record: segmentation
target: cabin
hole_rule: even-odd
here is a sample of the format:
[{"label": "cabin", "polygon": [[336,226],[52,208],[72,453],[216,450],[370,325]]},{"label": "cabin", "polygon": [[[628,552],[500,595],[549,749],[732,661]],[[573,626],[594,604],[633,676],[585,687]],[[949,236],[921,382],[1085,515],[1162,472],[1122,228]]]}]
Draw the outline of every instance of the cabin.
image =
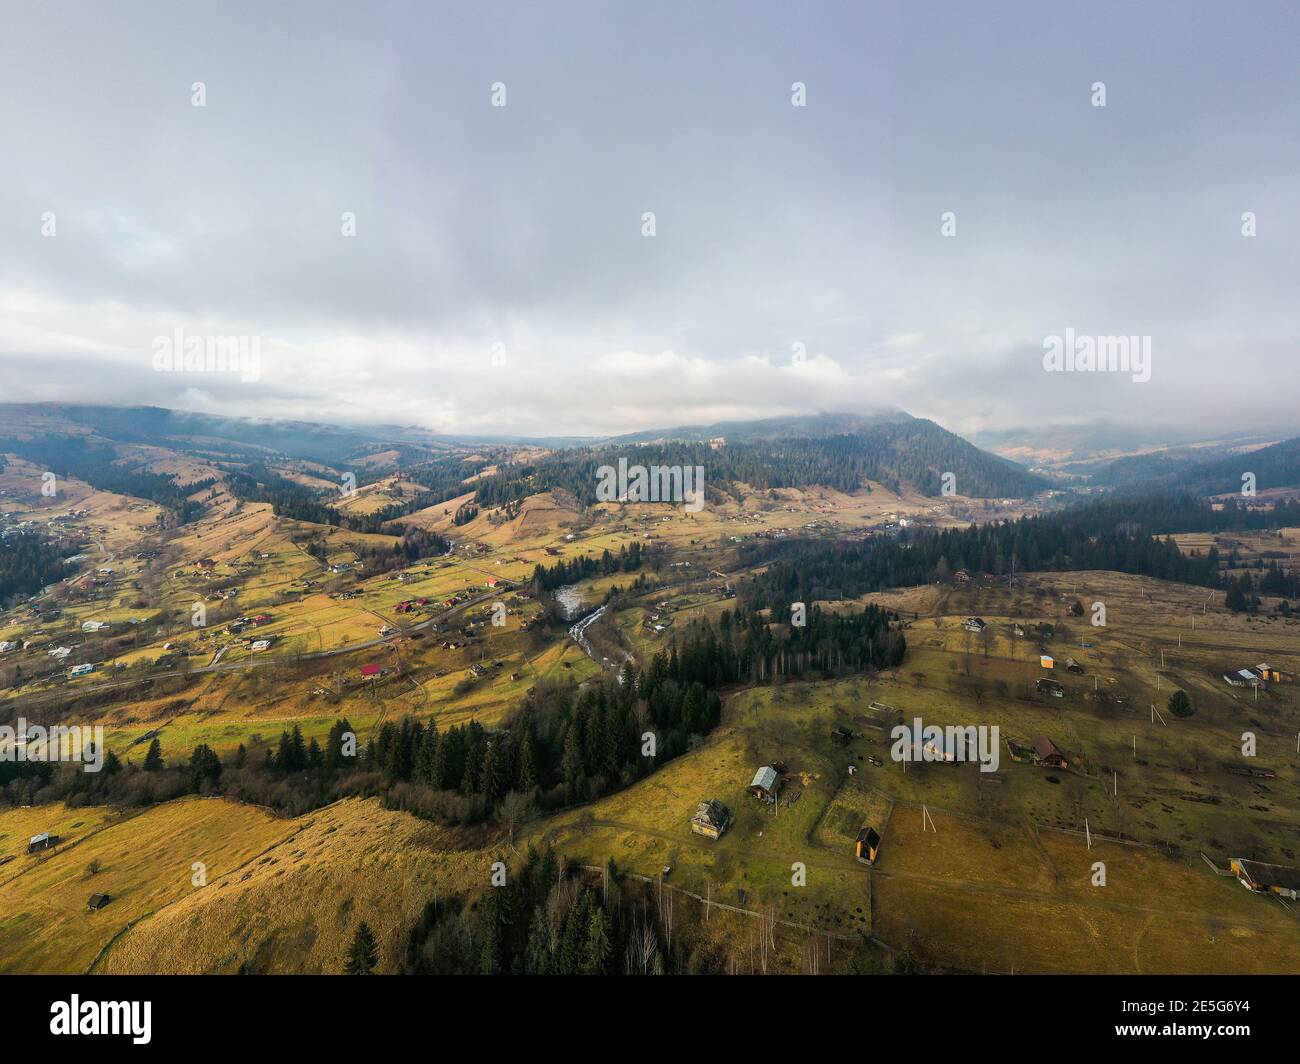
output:
[{"label": "cabin", "polygon": [[1068,769],[1068,760],[1047,736],[1038,736],[1033,739],[1031,745],[1033,762],[1036,766],[1058,769]]},{"label": "cabin", "polygon": [[980,617],[970,617],[965,620],[963,628],[967,631],[977,633],[981,633],[987,628],[987,624]]},{"label": "cabin", "polygon": [[29,854],[46,850],[51,849],[59,842],[59,837],[46,832],[30,837],[26,852]]},{"label": "cabin", "polygon": [[1084,667],[1074,659],[1072,658],[1066,658],[1066,667],[1067,671],[1077,674],[1084,674]]},{"label": "cabin", "polygon": [[378,664],[366,664],[361,666],[361,676],[364,678],[378,677],[382,675],[382,666]]},{"label": "cabin", "polygon": [[1058,698],[1063,698],[1065,691],[1064,686],[1058,681],[1048,678],[1039,678],[1034,685],[1037,692],[1045,694]]},{"label": "cabin", "polygon": [[272,619],[271,615],[261,614],[252,618],[252,624],[255,626],[262,626],[271,623]]},{"label": "cabin", "polygon": [[1237,858],[1230,860],[1230,868],[1244,887],[1255,892],[1272,893],[1293,901],[1300,900],[1300,869],[1296,869]]},{"label": "cabin", "polygon": [[204,558],[198,560],[194,563],[195,567],[203,571],[211,571],[215,569],[216,563],[212,558]]},{"label": "cabin", "polygon": [[692,832],[716,840],[729,828],[732,818],[727,807],[715,799],[708,799],[701,802],[690,822]]},{"label": "cabin", "polygon": [[868,865],[873,865],[876,861],[881,840],[880,834],[869,826],[864,826],[857,834],[854,851],[857,860]]},{"label": "cabin", "polygon": [[965,584],[969,582],[971,578],[970,573],[964,569],[960,569],[953,574],[954,581],[959,584]]},{"label": "cabin", "polygon": [[95,911],[103,908],[112,900],[110,895],[106,893],[95,893],[90,896],[87,906],[89,910]]},{"label": "cabin", "polygon": [[782,785],[776,767],[769,765],[758,768],[749,787],[750,794],[769,803],[774,802],[777,798]]},{"label": "cabin", "polygon": [[1249,687],[1258,685],[1261,679],[1253,670],[1243,668],[1235,672],[1223,674],[1223,678],[1230,686],[1239,687]]}]

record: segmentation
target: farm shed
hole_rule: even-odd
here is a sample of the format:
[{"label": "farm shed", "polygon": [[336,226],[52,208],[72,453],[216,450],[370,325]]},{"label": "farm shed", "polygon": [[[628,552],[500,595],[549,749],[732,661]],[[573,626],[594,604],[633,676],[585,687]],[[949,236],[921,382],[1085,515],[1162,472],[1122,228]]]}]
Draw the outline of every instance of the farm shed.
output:
[{"label": "farm shed", "polygon": [[1292,900],[1300,900],[1300,870],[1286,867],[1237,858],[1230,860],[1230,867],[1244,887],[1252,891],[1273,893]]},{"label": "farm shed", "polygon": [[776,800],[781,787],[781,782],[777,770],[774,766],[769,765],[761,767],[757,770],[749,788],[750,794],[767,802],[772,802]]},{"label": "farm shed", "polygon": [[732,817],[727,807],[715,799],[706,799],[700,803],[690,822],[692,832],[717,840],[729,828]]},{"label": "farm shed", "polygon": [[864,826],[858,833],[855,843],[855,857],[864,864],[873,865],[877,857],[881,839],[880,835],[871,826]]},{"label": "farm shed", "polygon": [[1064,697],[1064,687],[1060,682],[1049,678],[1039,678],[1035,684],[1036,691],[1060,698]]},{"label": "farm shed", "polygon": [[110,895],[106,893],[96,893],[91,895],[87,907],[91,910],[98,910],[103,908],[112,900]]}]

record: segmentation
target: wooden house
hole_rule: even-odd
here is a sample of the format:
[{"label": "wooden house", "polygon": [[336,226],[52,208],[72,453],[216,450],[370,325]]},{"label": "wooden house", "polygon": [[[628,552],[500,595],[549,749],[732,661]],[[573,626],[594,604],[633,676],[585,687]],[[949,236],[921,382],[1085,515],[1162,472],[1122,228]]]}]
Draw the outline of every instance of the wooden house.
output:
[{"label": "wooden house", "polygon": [[690,822],[692,832],[717,840],[730,826],[732,818],[727,807],[715,799],[706,799],[700,803]]},{"label": "wooden house", "polygon": [[864,826],[858,833],[855,843],[855,857],[861,862],[868,865],[873,865],[877,859],[881,838],[879,834],[869,826]]},{"label": "wooden house", "polygon": [[1031,742],[1033,763],[1038,766],[1059,769],[1068,769],[1068,760],[1047,736],[1037,736]]},{"label": "wooden house", "polygon": [[96,893],[91,895],[87,907],[90,910],[95,911],[103,908],[112,900],[110,895],[106,893]]}]

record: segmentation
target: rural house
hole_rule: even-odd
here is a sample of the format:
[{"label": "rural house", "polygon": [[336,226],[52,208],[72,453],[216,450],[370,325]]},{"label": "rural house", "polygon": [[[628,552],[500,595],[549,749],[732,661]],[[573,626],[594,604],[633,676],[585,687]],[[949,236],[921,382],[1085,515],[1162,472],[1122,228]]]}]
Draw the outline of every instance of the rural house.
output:
[{"label": "rural house", "polygon": [[106,906],[111,900],[111,895],[104,893],[96,893],[91,895],[87,907],[90,910],[99,910]]},{"label": "rural house", "polygon": [[1048,694],[1053,697],[1064,698],[1064,687],[1060,682],[1049,678],[1039,678],[1035,684],[1035,689],[1040,693]]},{"label": "rural house", "polygon": [[1300,900],[1300,869],[1296,869],[1244,859],[1236,858],[1230,860],[1230,868],[1245,888],[1253,891],[1272,893],[1291,900]]},{"label": "rural house", "polygon": [[868,865],[873,865],[877,857],[881,839],[880,835],[871,826],[864,826],[857,835],[855,845],[855,857],[861,862]]},{"label": "rural house", "polygon": [[983,632],[987,628],[987,624],[980,617],[968,617],[964,623],[964,630],[977,633]]},{"label": "rural house", "polygon": [[782,785],[776,767],[769,765],[761,767],[757,770],[749,788],[750,794],[768,803],[775,801]]},{"label": "rural house", "polygon": [[717,840],[729,827],[732,819],[729,810],[720,802],[715,799],[708,799],[701,802],[690,822],[692,832]]},{"label": "rural house", "polygon": [[1254,686],[1260,683],[1260,677],[1250,669],[1244,668],[1231,673],[1226,673],[1222,676],[1228,684],[1235,687],[1247,687]]},{"label": "rural house", "polygon": [[1033,763],[1038,766],[1059,769],[1068,769],[1068,761],[1061,752],[1047,736],[1038,736],[1031,741]]}]

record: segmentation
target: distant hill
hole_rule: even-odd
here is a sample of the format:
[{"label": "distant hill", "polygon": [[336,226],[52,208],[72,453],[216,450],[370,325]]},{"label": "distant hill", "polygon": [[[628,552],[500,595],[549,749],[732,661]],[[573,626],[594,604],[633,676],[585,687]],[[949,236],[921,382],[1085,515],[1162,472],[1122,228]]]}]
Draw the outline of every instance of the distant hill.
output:
[{"label": "distant hill", "polygon": [[[852,492],[873,481],[899,492],[907,486],[927,495],[939,495],[946,472],[954,475],[956,494],[975,497],[1025,497],[1050,486],[1050,481],[1009,460],[986,452],[933,422],[893,409],[728,422],[654,430],[594,441],[560,437],[506,443],[432,435],[416,428],[393,426],[344,427],[307,422],[235,418],[143,407],[36,404],[0,406],[0,440],[9,440],[8,449],[53,468],[106,482],[115,452],[131,446],[152,446],[200,455],[226,469],[244,469],[266,483],[265,465],[280,457],[316,462],[337,470],[364,471],[369,478],[402,467],[436,490],[428,503],[456,495],[461,480],[492,464],[498,471],[479,480],[478,502],[489,507],[553,488],[570,489],[579,500],[592,502],[598,466],[635,450],[645,463],[706,465],[710,482],[717,487],[740,484],[760,489],[819,485]],[[164,488],[156,483],[148,493],[138,487],[130,493],[155,498]],[[304,506],[312,493],[298,488]]]},{"label": "distant hill", "polygon": [[707,441],[721,438],[731,443],[800,438],[809,439],[858,434],[886,423],[904,423],[916,420],[910,415],[894,408],[882,408],[873,412],[848,414],[832,413],[741,421],[730,421],[648,430],[611,437],[600,442],[616,444],[680,441]]},{"label": "distant hill", "polygon": [[497,505],[535,490],[564,487],[585,503],[594,501],[595,469],[625,457],[629,463],[705,466],[707,481],[717,489],[737,484],[763,489],[820,485],[851,493],[871,481],[899,491],[908,486],[926,495],[940,495],[945,472],[954,474],[956,494],[977,497],[1024,497],[1051,486],[1051,482],[1008,460],[983,451],[931,421],[891,409],[864,415],[831,414],[651,430],[616,437],[587,448],[566,450],[525,466],[503,468],[498,476],[480,486],[479,499],[486,505]]}]

